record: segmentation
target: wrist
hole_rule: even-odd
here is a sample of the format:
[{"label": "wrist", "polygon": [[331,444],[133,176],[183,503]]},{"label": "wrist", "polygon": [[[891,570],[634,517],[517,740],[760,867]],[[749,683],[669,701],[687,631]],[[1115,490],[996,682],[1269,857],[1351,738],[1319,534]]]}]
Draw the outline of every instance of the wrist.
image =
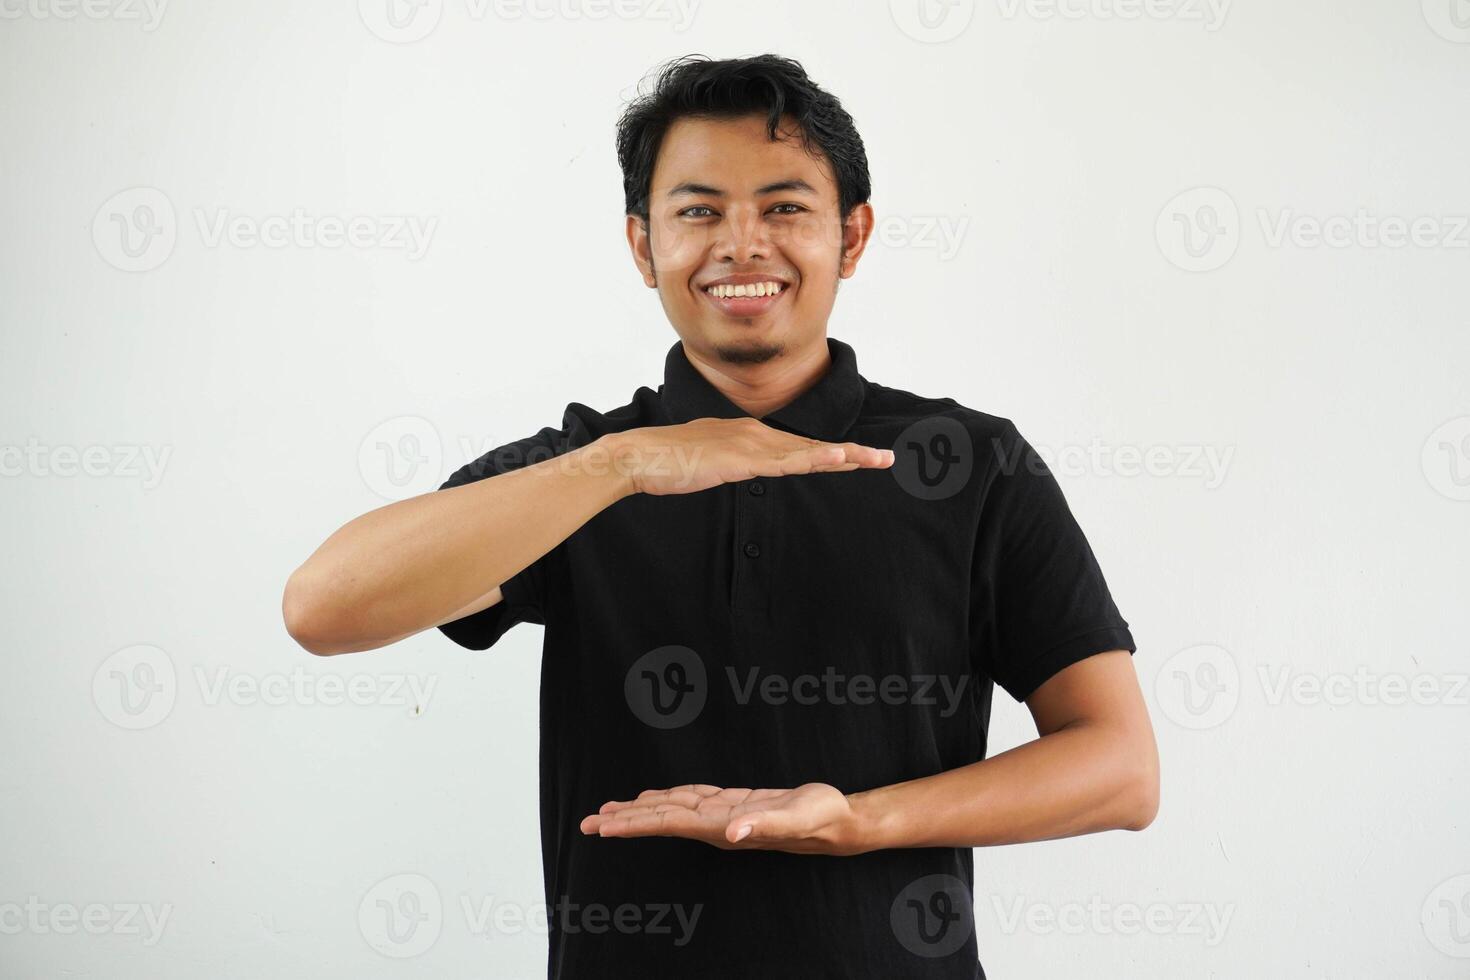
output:
[{"label": "wrist", "polygon": [[843,836],[843,845],[853,854],[899,846],[896,824],[896,815],[881,789],[846,794],[850,815]]},{"label": "wrist", "polygon": [[614,482],[619,499],[641,492],[637,483],[636,450],[632,443],[631,434],[626,432],[614,432],[603,435],[585,447],[606,460],[610,476]]}]

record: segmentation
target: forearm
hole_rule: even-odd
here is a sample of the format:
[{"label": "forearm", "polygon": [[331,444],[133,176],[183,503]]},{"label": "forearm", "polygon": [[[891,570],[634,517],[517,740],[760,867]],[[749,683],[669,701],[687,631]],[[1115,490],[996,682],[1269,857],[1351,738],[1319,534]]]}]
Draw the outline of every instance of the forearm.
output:
[{"label": "forearm", "polygon": [[503,474],[396,502],[359,516],[331,535],[289,578],[282,608],[291,634],[315,652],[343,652],[376,648],[437,624],[479,600],[559,544],[600,511],[633,491],[630,478],[612,463],[609,443],[601,439],[585,447]]},{"label": "forearm", "polygon": [[848,795],[854,818],[853,834],[859,849],[942,846],[968,847],[1018,843],[1065,837],[1112,829],[1141,829],[1151,821],[1156,805],[1156,765],[1151,739],[1146,745],[1118,727],[1078,722],[988,759],[927,777]]}]

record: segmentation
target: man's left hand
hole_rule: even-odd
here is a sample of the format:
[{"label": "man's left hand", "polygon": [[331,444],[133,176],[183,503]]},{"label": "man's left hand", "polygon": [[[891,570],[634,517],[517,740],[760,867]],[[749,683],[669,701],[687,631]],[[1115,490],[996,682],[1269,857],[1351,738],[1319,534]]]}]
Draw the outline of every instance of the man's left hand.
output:
[{"label": "man's left hand", "polygon": [[647,789],[630,801],[609,801],[580,823],[583,834],[610,837],[672,836],[701,841],[723,849],[764,849],[806,854],[848,855],[861,853],[853,811],[846,796],[830,784],[807,783],[792,789],[723,788],[706,784],[689,784],[668,789]]}]

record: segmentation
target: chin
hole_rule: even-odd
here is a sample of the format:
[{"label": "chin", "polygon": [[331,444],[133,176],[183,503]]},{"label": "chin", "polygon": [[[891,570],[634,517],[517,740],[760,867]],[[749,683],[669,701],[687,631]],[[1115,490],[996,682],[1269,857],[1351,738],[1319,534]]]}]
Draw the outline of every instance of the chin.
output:
[{"label": "chin", "polygon": [[734,364],[757,364],[764,363],[781,355],[785,350],[784,345],[759,338],[748,338],[739,342],[717,342],[714,347],[715,352],[722,362]]}]

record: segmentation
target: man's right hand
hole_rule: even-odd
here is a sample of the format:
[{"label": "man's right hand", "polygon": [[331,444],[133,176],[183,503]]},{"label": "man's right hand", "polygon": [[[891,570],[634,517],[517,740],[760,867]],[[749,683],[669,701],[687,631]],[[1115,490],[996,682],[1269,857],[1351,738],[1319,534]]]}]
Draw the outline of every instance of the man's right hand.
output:
[{"label": "man's right hand", "polygon": [[486,478],[398,501],[361,515],[335,532],[289,577],[281,604],[288,631],[306,650],[322,655],[375,649],[439,624],[469,615],[502,601],[501,585],[555,547],[597,513],[632,493],[682,494],[747,479],[892,466],[893,452],[851,443],[830,443],[786,433],[750,417],[738,419],[700,419],[680,425],[641,428],[607,435],[570,452]]},{"label": "man's right hand", "polygon": [[849,442],[833,443],[795,435],[772,427],[752,417],[733,419],[704,418],[677,425],[638,428],[603,437],[616,469],[630,478],[633,491],[655,495],[695,493],[722,484],[755,478],[844,471],[862,468],[887,468],[893,464],[894,452]]}]

